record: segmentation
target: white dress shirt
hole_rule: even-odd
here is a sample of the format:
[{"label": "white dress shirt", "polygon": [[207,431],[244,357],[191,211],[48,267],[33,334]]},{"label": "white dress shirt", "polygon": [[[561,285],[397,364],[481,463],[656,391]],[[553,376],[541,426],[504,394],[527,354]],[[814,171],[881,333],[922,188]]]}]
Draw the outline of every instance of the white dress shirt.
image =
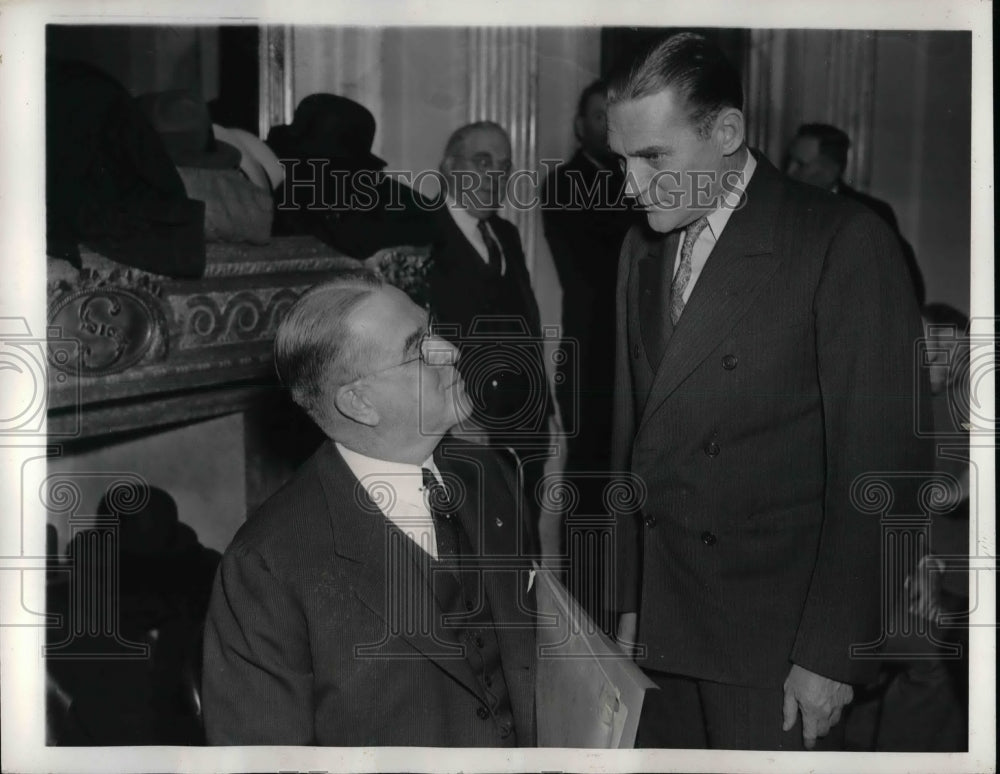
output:
[{"label": "white dress shirt", "polygon": [[[707,215],[708,225],[701,233],[695,243],[692,253],[690,278],[682,295],[686,305],[714,247],[721,235],[757,165],[753,155],[748,152],[746,162],[739,177],[735,179],[735,183],[723,198],[723,205]],[[682,237],[678,242],[674,263],[673,275],[675,276],[680,264],[680,255],[683,242]]]},{"label": "white dress shirt", "polygon": [[334,444],[351,470],[373,501],[390,521],[434,559],[438,558],[434,522],[425,500],[421,468],[429,468],[438,480],[443,483],[440,473],[431,456],[420,466],[409,464],[379,460],[348,449],[338,442]]},{"label": "white dress shirt", "polygon": [[[454,199],[447,197],[448,210],[459,229],[476,250],[485,263],[489,263],[488,248],[478,227],[480,220],[476,218],[465,209],[458,206]],[[486,227],[500,249],[501,259],[501,274],[505,274],[506,268],[506,261],[500,241],[488,222]]]}]

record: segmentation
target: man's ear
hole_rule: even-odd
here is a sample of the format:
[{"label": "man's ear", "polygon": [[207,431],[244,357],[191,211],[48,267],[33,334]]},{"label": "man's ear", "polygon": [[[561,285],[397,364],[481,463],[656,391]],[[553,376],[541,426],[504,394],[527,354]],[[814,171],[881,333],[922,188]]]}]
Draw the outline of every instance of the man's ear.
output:
[{"label": "man's ear", "polygon": [[378,411],[370,401],[362,388],[355,382],[338,388],[334,397],[334,403],[339,413],[352,420],[370,427],[378,425],[380,418]]},{"label": "man's ear", "polygon": [[583,118],[579,115],[574,118],[574,132],[576,139],[580,142],[582,142],[583,136]]},{"label": "man's ear", "polygon": [[724,155],[731,155],[741,148],[745,139],[745,124],[744,117],[741,111],[735,108],[728,107],[722,109],[715,123],[715,133]]}]

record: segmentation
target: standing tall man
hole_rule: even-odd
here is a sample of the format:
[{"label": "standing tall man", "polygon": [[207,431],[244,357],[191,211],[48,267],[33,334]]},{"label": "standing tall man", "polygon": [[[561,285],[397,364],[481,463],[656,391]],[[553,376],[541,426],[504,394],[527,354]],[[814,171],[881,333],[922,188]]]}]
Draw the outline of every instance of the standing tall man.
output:
[{"label": "standing tall man", "polygon": [[227,745],[436,746],[533,746],[535,738],[534,701],[535,642],[530,610],[534,601],[520,564],[520,532],[514,515],[519,509],[514,470],[491,451],[442,437],[463,417],[463,385],[455,367],[455,349],[429,329],[428,315],[402,292],[368,273],[350,272],[303,295],[281,323],[275,343],[275,360],[282,382],[329,439],[306,464],[243,525],[224,554],[213,592],[205,628],[203,702],[207,741]]},{"label": "standing tall man", "polygon": [[851,487],[860,474],[930,469],[925,449],[914,440],[912,354],[921,323],[896,238],[871,211],[816,188],[788,181],[761,155],[746,148],[740,76],[717,48],[700,35],[678,34],[659,45],[609,88],[609,138],[649,224],[632,228],[623,245],[618,281],[616,404],[613,449],[614,466],[640,475],[649,491],[641,517],[619,519],[619,639],[645,646],[640,663],[663,689],[647,695],[637,743],[644,746],[758,749],[810,749],[837,724],[853,688],[875,674],[875,663],[851,659],[850,646],[878,639],[881,578],[880,519],[856,509]]},{"label": "standing tall man", "polygon": [[504,202],[511,165],[511,145],[506,131],[495,122],[481,121],[458,128],[447,141],[440,168],[446,188],[445,201],[438,212],[440,236],[433,246],[433,267],[430,280],[431,308],[440,323],[440,329],[460,350],[459,366],[473,409],[472,421],[483,428],[492,446],[511,449],[521,461],[525,492],[531,509],[527,526],[536,531],[539,508],[536,486],[542,474],[550,438],[548,424],[554,408],[543,358],[540,316],[516,225],[497,215]]}]

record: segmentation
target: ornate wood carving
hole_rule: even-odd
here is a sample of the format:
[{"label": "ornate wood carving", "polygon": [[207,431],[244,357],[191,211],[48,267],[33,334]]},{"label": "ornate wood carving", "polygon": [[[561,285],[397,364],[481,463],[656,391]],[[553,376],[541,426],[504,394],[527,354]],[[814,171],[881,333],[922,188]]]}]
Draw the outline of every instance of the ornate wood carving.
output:
[{"label": "ornate wood carving", "polygon": [[326,245],[307,237],[276,238],[267,246],[209,245],[206,275],[198,280],[177,280],[123,267],[91,252],[83,251],[84,269],[78,272],[59,260],[49,262],[49,426],[89,437],[245,410],[257,396],[275,389],[272,342],[282,316],[303,292],[338,270],[360,267],[360,262],[338,254]]}]

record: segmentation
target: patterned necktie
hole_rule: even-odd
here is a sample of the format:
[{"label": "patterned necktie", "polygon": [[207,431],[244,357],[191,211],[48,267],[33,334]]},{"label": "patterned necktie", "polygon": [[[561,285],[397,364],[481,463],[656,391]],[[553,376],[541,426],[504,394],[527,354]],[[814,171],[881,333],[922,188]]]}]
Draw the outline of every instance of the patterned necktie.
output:
[{"label": "patterned necktie", "polygon": [[708,224],[707,218],[703,216],[686,228],[682,247],[679,267],[671,285],[670,306],[670,314],[672,322],[676,325],[685,307],[683,295],[689,283],[692,271],[692,256],[695,243]]},{"label": "patterned necktie", "polygon": [[447,489],[428,468],[422,468],[422,474],[425,497],[427,504],[432,516],[435,527],[438,560],[453,558],[459,555],[459,526],[457,518],[451,513],[450,500]]},{"label": "patterned necktie", "polygon": [[487,220],[479,220],[477,224],[477,228],[482,237],[487,248],[489,268],[494,275],[498,277],[502,275],[503,262],[502,251],[499,244],[487,224]]}]

